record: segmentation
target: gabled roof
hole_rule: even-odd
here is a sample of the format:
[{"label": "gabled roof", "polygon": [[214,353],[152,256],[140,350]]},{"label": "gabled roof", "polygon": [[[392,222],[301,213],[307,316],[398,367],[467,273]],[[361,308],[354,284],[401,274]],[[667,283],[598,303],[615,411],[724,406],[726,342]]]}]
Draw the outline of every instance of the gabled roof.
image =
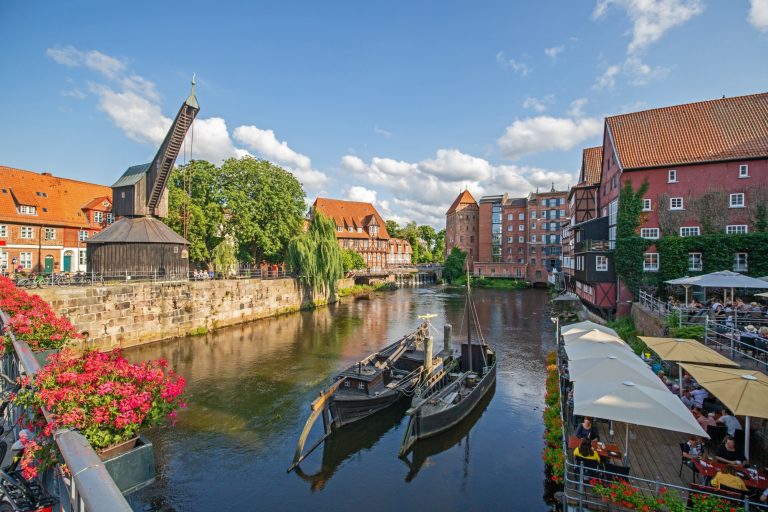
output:
[{"label": "gabled roof", "polygon": [[634,169],[696,163],[768,157],[768,92],[753,95],[719,99],[636,112],[606,118],[606,124],[613,138],[619,161],[624,169]]},{"label": "gabled roof", "polygon": [[146,163],[129,167],[112,186],[113,188],[131,185],[135,184],[143,178],[152,163]]},{"label": "gabled roof", "polygon": [[589,186],[595,185],[599,183],[601,178],[603,147],[599,146],[597,147],[587,148],[583,149],[582,166],[580,177],[580,183]]},{"label": "gabled roof", "polygon": [[506,206],[517,207],[526,207],[527,205],[527,198],[523,197],[521,198],[509,198],[507,201]]},{"label": "gabled roof", "polygon": [[[90,227],[89,221],[84,214],[83,209],[96,198],[109,198],[111,202],[112,192],[110,187],[57,177],[30,171],[0,166],[0,222],[11,222],[32,225],[61,226],[84,228]],[[25,215],[19,214],[16,206],[20,204],[36,207],[36,215]]]},{"label": "gabled roof", "polygon": [[460,205],[465,204],[472,204],[477,206],[477,202],[470,192],[466,189],[462,192],[461,192],[451,205],[446,214],[450,214],[456,211]]},{"label": "gabled roof", "polygon": [[[390,236],[387,231],[385,222],[373,205],[365,202],[347,201],[318,197],[314,204],[314,208],[319,212],[335,221],[336,225],[344,228],[344,232],[337,232],[337,237],[344,238],[370,238],[365,229],[360,233],[355,232],[357,227],[365,228],[371,225],[378,225],[378,238],[387,240]],[[354,232],[348,232],[348,227],[356,228]]]}]

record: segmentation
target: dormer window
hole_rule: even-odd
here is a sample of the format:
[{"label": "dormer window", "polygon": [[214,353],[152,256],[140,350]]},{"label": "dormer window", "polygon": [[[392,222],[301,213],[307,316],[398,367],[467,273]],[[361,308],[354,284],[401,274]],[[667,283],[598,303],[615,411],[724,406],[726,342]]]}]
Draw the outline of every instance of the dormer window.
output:
[{"label": "dormer window", "polygon": [[343,227],[341,226],[337,226],[337,232],[343,232]]},{"label": "dormer window", "polygon": [[103,221],[103,212],[99,211],[95,211],[97,212],[94,212],[94,222],[98,224],[101,224]]},{"label": "dormer window", "polygon": [[354,228],[351,226],[349,226],[348,229],[349,232],[354,232]]},{"label": "dormer window", "polygon": [[362,233],[362,229],[361,227],[357,227],[357,233]]},{"label": "dormer window", "polygon": [[35,206],[23,205],[19,205],[19,213],[25,215],[36,215],[36,208]]}]

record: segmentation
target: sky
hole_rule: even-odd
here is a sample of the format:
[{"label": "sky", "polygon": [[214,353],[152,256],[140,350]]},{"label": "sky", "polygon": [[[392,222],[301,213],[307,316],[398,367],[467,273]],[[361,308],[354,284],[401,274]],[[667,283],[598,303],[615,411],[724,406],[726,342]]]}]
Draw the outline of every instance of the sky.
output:
[{"label": "sky", "polygon": [[201,110],[178,163],[201,158],[218,164],[227,158],[249,155],[270,160],[293,172],[304,186],[309,204],[318,196],[373,202],[386,219],[444,227],[446,208],[465,187],[477,198],[487,194],[524,195],[537,189],[565,188],[576,183],[583,148],[600,145],[605,116],[658,107],[768,91],[768,0],[540,0],[536,2],[486,1],[401,1],[157,2],[39,2],[1,0],[0,9],[0,164],[110,186],[128,166],[150,161],[189,89],[193,72]]}]

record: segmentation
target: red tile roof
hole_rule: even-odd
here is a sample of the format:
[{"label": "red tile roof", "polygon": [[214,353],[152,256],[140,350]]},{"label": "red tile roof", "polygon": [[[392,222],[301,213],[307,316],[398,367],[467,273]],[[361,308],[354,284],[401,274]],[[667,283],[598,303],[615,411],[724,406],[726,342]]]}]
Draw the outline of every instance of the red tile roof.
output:
[{"label": "red tile roof", "polygon": [[599,183],[601,178],[603,146],[597,146],[599,147],[585,148],[583,151],[583,157],[581,174],[580,178],[580,182],[587,186],[595,185]]},{"label": "red tile roof", "polygon": [[622,167],[628,169],[667,166],[692,163],[768,157],[768,92],[746,96],[727,98],[661,108],[610,117],[606,118]]},{"label": "red tile roof", "polygon": [[[378,225],[378,239],[390,239],[383,219],[371,203],[339,200],[318,197],[313,205],[315,209],[324,215],[333,219],[337,226],[341,226],[345,231],[336,233],[338,238],[371,238],[365,228],[371,225]],[[358,227],[362,228],[362,232],[357,232]],[[354,231],[350,232],[348,227],[352,227]]]},{"label": "red tile roof", "polygon": [[[82,209],[94,205],[94,199],[111,201],[112,191],[110,187],[77,181],[29,171],[0,166],[0,222],[10,222],[34,225],[81,227],[81,228],[92,227]],[[18,205],[36,206],[36,215],[26,215],[18,213]],[[97,210],[109,210],[97,206]]]},{"label": "red tile roof", "polygon": [[477,205],[477,202],[470,192],[467,190],[463,190],[452,204],[446,214],[449,214],[455,212],[461,204],[472,204]]}]

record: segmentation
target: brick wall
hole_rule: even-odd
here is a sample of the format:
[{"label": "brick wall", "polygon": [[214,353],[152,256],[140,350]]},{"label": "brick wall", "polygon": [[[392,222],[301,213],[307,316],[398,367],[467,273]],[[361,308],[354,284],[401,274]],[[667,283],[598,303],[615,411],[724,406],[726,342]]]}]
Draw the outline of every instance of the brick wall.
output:
[{"label": "brick wall", "polygon": [[[50,303],[57,313],[67,316],[79,331],[87,331],[96,348],[105,349],[131,346],[236,324],[298,310],[311,304],[311,300],[321,300],[320,296],[312,297],[293,279],[260,280],[195,281],[175,283],[140,283],[91,287],[51,288],[37,291],[38,295]],[[339,288],[353,286],[353,280],[345,279],[338,283]]]}]

